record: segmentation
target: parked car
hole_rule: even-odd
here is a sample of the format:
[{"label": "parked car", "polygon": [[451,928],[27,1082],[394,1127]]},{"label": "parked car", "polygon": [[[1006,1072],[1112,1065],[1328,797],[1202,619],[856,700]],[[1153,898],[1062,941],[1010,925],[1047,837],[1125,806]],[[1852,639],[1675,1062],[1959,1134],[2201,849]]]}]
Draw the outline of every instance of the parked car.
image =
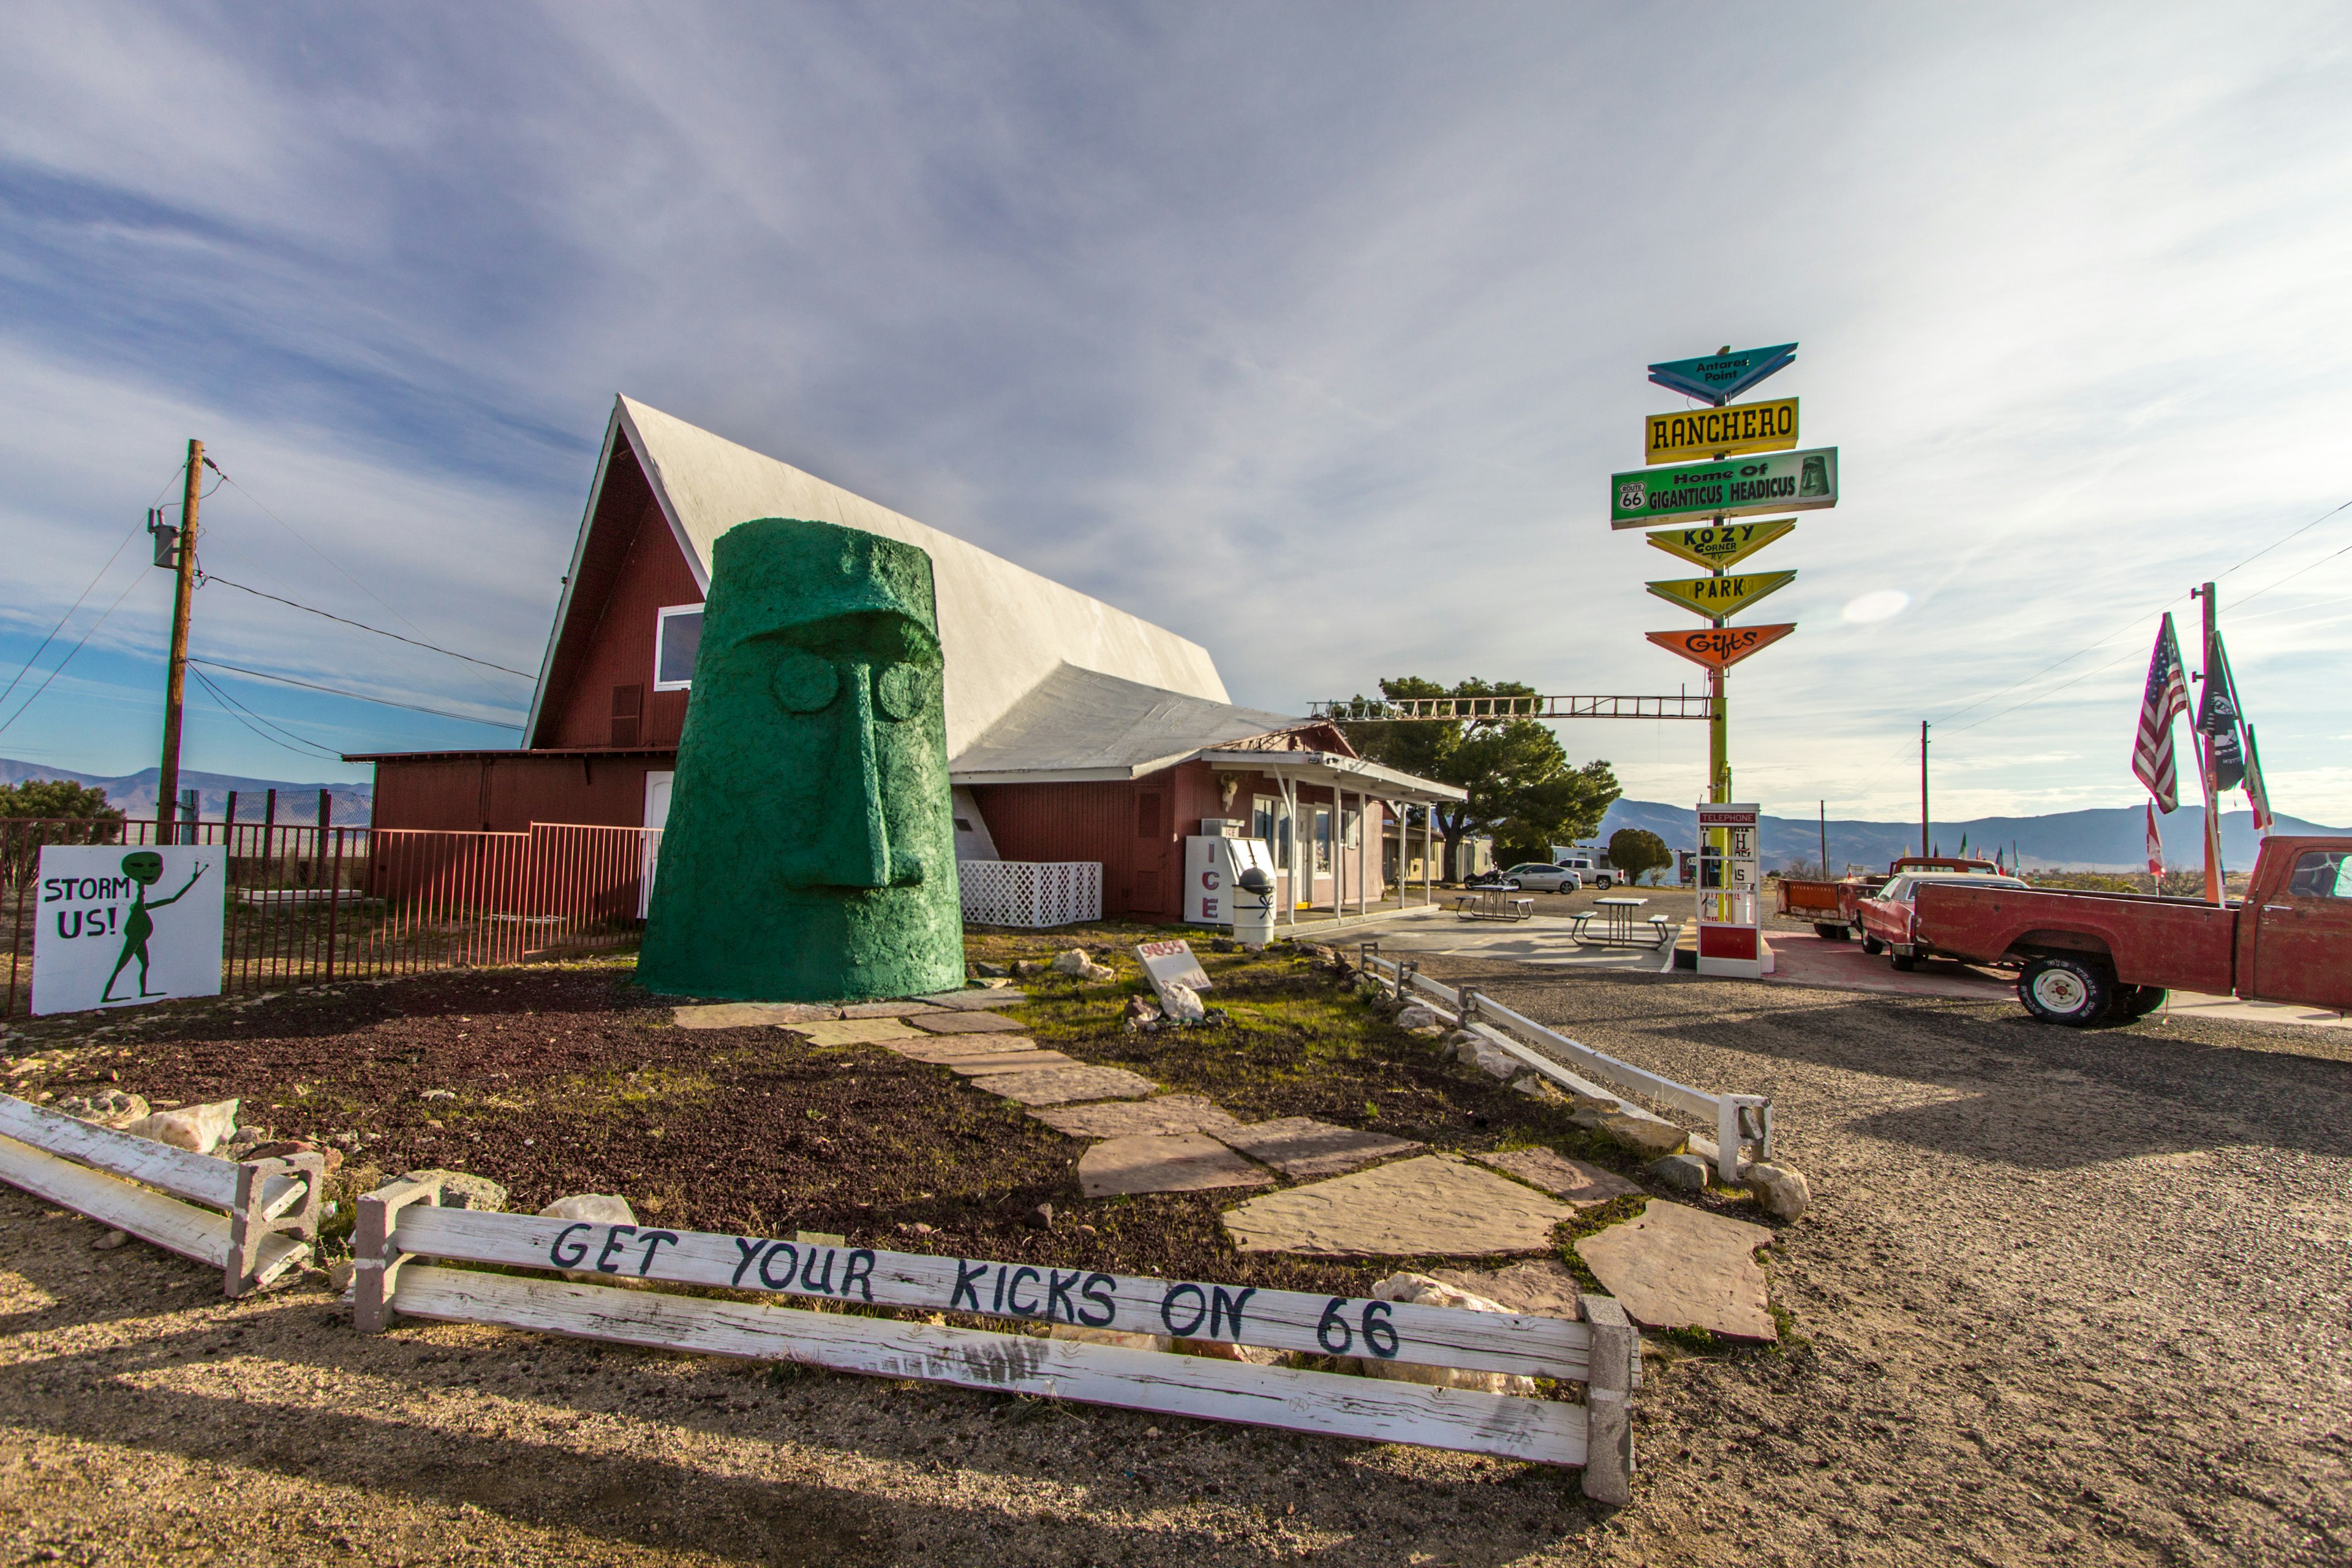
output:
[{"label": "parked car", "polygon": [[1916,902],[1920,888],[1939,881],[1966,881],[1986,886],[2030,890],[2030,885],[2018,877],[1953,871],[1912,871],[1891,877],[1881,888],[1854,900],[1865,952],[1888,952],[1893,968],[1909,972],[1928,951],[1916,930]]},{"label": "parked car", "polygon": [[1616,881],[1621,879],[1603,856],[1579,853],[1566,857],[1557,863],[1559,868],[1576,873],[1580,886],[1589,885],[1603,891],[1609,890]]},{"label": "parked car", "polygon": [[1865,940],[1865,950],[1874,953],[1881,949],[1868,946],[1858,909],[1859,900],[1873,896],[1893,878],[1907,871],[1949,871],[1979,876],[2009,876],[1997,863],[1974,858],[1903,857],[1892,862],[1887,874],[1821,880],[1783,878],[1778,879],[1778,912],[1784,916],[1813,921],[1816,933],[1828,940],[1844,940],[1848,933]]},{"label": "parked car", "polygon": [[2149,1013],[2174,989],[2352,1011],[2352,837],[2272,837],[2263,841],[2242,901],[2221,906],[2192,899],[1998,887],[1982,878],[1939,879],[1923,886],[1916,901],[1916,941],[1969,962],[2019,963],[2019,1002],[2038,1020],[2076,1026]]},{"label": "parked car", "polygon": [[1509,868],[1505,876],[1510,884],[1523,890],[1561,892],[1575,891],[1582,885],[1575,870],[1548,863],[1525,863]]}]

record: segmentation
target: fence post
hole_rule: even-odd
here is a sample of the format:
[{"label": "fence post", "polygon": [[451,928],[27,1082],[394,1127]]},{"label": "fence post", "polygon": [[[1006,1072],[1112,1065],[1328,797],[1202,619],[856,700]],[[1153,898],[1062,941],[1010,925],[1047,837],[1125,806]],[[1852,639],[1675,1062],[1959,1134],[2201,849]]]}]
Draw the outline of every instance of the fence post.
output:
[{"label": "fence post", "polygon": [[[329,872],[330,902],[326,933],[325,980],[330,983],[334,980],[340,891],[344,846],[344,828],[331,828],[333,838],[333,857],[331,868]],[[322,804],[326,796],[322,791]]]}]

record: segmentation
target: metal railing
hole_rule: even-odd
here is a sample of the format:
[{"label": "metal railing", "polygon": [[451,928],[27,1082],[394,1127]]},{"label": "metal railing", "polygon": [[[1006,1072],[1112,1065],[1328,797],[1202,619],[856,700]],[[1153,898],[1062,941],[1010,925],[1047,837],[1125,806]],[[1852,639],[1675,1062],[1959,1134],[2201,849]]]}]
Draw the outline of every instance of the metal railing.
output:
[{"label": "metal railing", "polygon": [[38,914],[38,857],[45,845],[211,845],[226,849],[223,990],[231,994],[314,983],[523,962],[546,955],[632,946],[640,937],[658,851],[659,829],[541,823],[513,833],[203,822],[160,826],[153,820],[0,819],[0,1018],[16,1016],[28,1006]]}]

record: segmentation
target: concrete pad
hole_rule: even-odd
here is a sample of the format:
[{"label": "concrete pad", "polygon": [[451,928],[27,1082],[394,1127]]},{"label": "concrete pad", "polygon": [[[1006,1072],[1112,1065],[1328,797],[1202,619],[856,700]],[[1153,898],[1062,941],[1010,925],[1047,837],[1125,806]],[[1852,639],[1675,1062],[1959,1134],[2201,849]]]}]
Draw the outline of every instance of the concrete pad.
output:
[{"label": "concrete pad", "polygon": [[1431,1277],[1498,1303],[1514,1312],[1577,1321],[1581,1316],[1581,1293],[1573,1276],[1557,1259],[1546,1258],[1517,1263],[1498,1270],[1429,1269]]},{"label": "concrete pad", "polygon": [[1773,1237],[1767,1227],[1724,1217],[1680,1204],[1652,1200],[1640,1217],[1577,1240],[1575,1251],[1634,1321],[1651,1328],[1698,1328],[1738,1339],[1777,1340],[1777,1329],[1766,1308],[1767,1281],[1752,1253]]},{"label": "concrete pad", "polygon": [[990,1012],[943,1010],[936,1013],[909,1017],[906,1022],[925,1032],[940,1034],[1007,1032],[1024,1031],[1028,1026]]},{"label": "concrete pad", "polygon": [[1009,987],[996,988],[979,988],[925,995],[913,999],[950,1010],[973,1011],[1020,1005],[1028,1001],[1026,993]]},{"label": "concrete pad", "polygon": [[1062,1053],[1049,1050],[1028,1050],[964,1058],[941,1064],[961,1076],[971,1078],[1084,1065]]},{"label": "concrete pad", "polygon": [[1171,1134],[1142,1134],[1114,1138],[1089,1147],[1077,1163],[1081,1191],[1087,1197],[1269,1185],[1274,1177],[1213,1139],[1196,1132]]},{"label": "concrete pad", "polygon": [[932,1004],[912,1001],[882,1001],[843,1005],[839,1016],[848,1019],[864,1018],[904,1017],[946,1011]]},{"label": "concrete pad", "polygon": [[1643,1191],[1639,1185],[1591,1163],[1562,1156],[1549,1148],[1534,1148],[1507,1152],[1475,1154],[1474,1158],[1493,1168],[1506,1172],[1582,1209]]},{"label": "concrete pad", "polygon": [[1039,1048],[1029,1037],[1019,1035],[919,1037],[910,1039],[884,1042],[885,1047],[911,1059],[938,1065],[987,1056],[1032,1051]]},{"label": "concrete pad", "polygon": [[1432,1154],[1251,1199],[1223,1217],[1241,1251],[1285,1251],[1324,1256],[1363,1257],[1478,1256],[1549,1250],[1552,1229],[1577,1211],[1453,1156]]},{"label": "concrete pad", "polygon": [[829,1005],[791,1003],[732,1002],[709,1005],[677,1006],[673,1009],[673,1019],[677,1026],[692,1029],[709,1029],[800,1025],[814,1021],[839,1018],[839,1009]]},{"label": "concrete pad", "polygon": [[1240,1125],[1234,1117],[1203,1097],[1178,1093],[1140,1101],[1112,1102],[1043,1109],[1030,1112],[1033,1118],[1072,1137],[1118,1138],[1147,1134],[1212,1132]]},{"label": "concrete pad", "polygon": [[1287,1118],[1214,1131],[1213,1135],[1227,1145],[1272,1166],[1293,1179],[1338,1174],[1378,1158],[1419,1151],[1426,1146],[1419,1142],[1347,1128],[1307,1118]]},{"label": "concrete pad", "polygon": [[1157,1086],[1136,1074],[1118,1068],[1085,1066],[1076,1066],[974,1077],[971,1086],[1030,1106],[1067,1104],[1079,1101],[1110,1100],[1139,1100],[1149,1096]]},{"label": "concrete pad", "polygon": [[859,1043],[879,1043],[894,1039],[918,1037],[919,1032],[898,1019],[836,1019],[795,1024],[789,1026],[796,1033],[805,1036],[815,1045],[835,1046]]}]

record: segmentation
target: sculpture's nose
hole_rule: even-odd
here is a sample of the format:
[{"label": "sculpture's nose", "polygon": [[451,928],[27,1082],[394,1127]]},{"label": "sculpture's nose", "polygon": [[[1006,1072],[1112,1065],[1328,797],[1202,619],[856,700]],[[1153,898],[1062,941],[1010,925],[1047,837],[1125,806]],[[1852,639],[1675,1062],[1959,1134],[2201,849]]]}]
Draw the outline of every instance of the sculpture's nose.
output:
[{"label": "sculpture's nose", "polygon": [[823,840],[814,847],[824,885],[857,888],[878,888],[891,885],[891,864],[869,668],[860,662],[844,665],[845,705],[835,754],[835,773],[826,790],[831,806],[817,827]]}]

